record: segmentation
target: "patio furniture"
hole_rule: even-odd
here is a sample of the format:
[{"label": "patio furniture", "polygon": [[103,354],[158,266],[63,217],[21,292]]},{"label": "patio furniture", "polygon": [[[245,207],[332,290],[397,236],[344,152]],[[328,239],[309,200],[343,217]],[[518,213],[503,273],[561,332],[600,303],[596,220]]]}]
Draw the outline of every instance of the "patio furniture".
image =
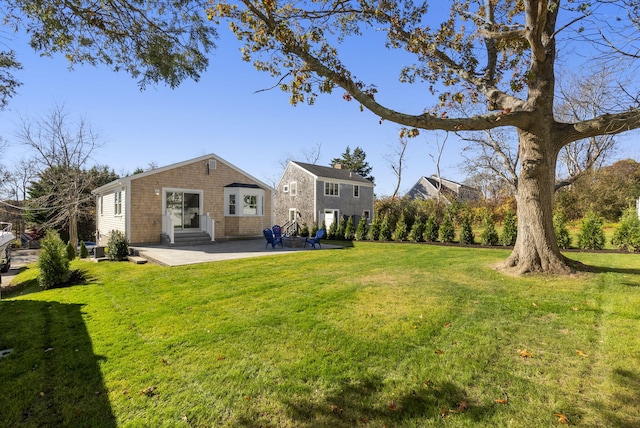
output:
[{"label": "patio furniture", "polygon": [[281,226],[277,225],[274,225],[272,228],[273,235],[274,239],[281,239],[282,237],[282,230]]},{"label": "patio furniture", "polygon": [[305,249],[308,242],[311,245],[314,250],[316,245],[316,244],[321,248],[320,240],[323,238],[325,234],[325,230],[324,229],[320,229],[313,238],[307,238],[305,242]]},{"label": "patio furniture", "polygon": [[264,236],[267,242],[265,248],[267,248],[270,244],[272,247],[272,249],[275,249],[275,246],[279,244],[282,248],[283,246],[282,239],[280,238],[275,238],[271,229],[266,228],[263,231]]}]

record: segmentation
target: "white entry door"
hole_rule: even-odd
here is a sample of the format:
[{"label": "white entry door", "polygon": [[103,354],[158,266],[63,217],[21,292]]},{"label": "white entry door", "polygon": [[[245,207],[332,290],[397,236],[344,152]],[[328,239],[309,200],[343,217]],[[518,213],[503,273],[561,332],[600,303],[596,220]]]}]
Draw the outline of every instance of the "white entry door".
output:
[{"label": "white entry door", "polygon": [[334,221],[337,221],[338,217],[338,210],[333,210],[325,209],[324,214],[324,220],[327,230],[329,230]]}]

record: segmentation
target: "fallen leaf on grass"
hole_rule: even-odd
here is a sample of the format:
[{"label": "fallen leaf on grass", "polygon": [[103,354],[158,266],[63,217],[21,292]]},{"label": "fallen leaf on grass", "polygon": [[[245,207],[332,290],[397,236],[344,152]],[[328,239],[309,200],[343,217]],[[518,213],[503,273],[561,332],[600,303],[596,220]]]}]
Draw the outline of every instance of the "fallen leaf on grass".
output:
[{"label": "fallen leaf on grass", "polygon": [[468,403],[465,399],[457,404],[457,409],[455,409],[459,412],[463,412],[467,410],[468,408]]},{"label": "fallen leaf on grass", "polygon": [[449,413],[449,411],[447,407],[442,407],[440,412],[440,416],[443,418],[444,418],[448,417]]},{"label": "fallen leaf on grass", "polygon": [[140,393],[149,397],[153,396],[156,394],[155,392],[157,388],[154,386],[150,386],[140,391]]},{"label": "fallen leaf on grass", "polygon": [[498,399],[494,400],[496,403],[501,404],[507,404],[508,402],[508,400],[506,399]]},{"label": "fallen leaf on grass", "polygon": [[447,328],[452,326],[452,323],[450,322],[448,322],[444,324],[444,327]]},{"label": "fallen leaf on grass", "polygon": [[167,359],[163,358],[162,359],[162,363],[166,365],[170,364],[169,363]]},{"label": "fallen leaf on grass", "polygon": [[573,312],[574,311],[578,311],[580,309],[577,307],[572,307]]},{"label": "fallen leaf on grass", "polygon": [[389,410],[394,411],[398,410],[398,406],[396,402],[395,404],[395,401],[391,401],[387,406]]},{"label": "fallen leaf on grass", "polygon": [[584,357],[588,357],[588,355],[579,350],[576,350],[576,352],[579,356]]},{"label": "fallen leaf on grass", "polygon": [[553,415],[558,418],[558,421],[562,424],[569,424],[569,420],[568,419],[564,414],[557,413]]},{"label": "fallen leaf on grass", "polygon": [[445,352],[443,350],[439,349],[438,348],[435,352],[435,354],[440,355],[441,355]]},{"label": "fallen leaf on grass", "polygon": [[331,405],[330,408],[332,413],[342,413],[343,411],[343,409],[336,405]]},{"label": "fallen leaf on grass", "polygon": [[528,358],[533,357],[533,354],[528,352],[526,349],[522,350],[518,350],[519,355],[523,358]]}]

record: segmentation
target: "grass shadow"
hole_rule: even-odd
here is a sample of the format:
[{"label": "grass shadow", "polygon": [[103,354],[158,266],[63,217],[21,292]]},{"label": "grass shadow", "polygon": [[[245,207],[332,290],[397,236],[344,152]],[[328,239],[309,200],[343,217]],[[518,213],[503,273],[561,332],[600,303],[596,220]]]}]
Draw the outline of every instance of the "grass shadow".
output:
[{"label": "grass shadow", "polygon": [[[343,427],[365,426],[371,424],[378,426],[409,426],[423,422],[425,418],[436,421],[446,418],[464,418],[471,422],[483,420],[486,414],[493,410],[480,406],[468,405],[466,393],[453,383],[447,382],[437,385],[431,385],[416,389],[409,389],[389,402],[380,403],[379,398],[386,387],[380,377],[365,377],[360,379],[344,379],[333,393],[318,401],[317,397],[311,397],[307,400],[300,396],[295,400],[290,400],[285,403],[289,416],[296,426],[310,428],[320,426]],[[258,426],[255,421],[245,421],[246,426]]]},{"label": "grass shadow", "polygon": [[10,350],[0,361],[0,410],[0,426],[72,426],[115,427],[116,423],[99,366],[103,358],[94,354],[91,341],[82,316],[82,305],[20,300],[0,301],[0,349]]},{"label": "grass shadow", "polygon": [[[2,299],[28,295],[33,293],[37,293],[43,291],[38,282],[37,278],[31,278],[11,286],[2,287],[1,294]],[[89,285],[93,279],[85,271],[79,270],[71,270],[71,277],[68,282],[50,288],[63,288]],[[22,268],[19,273],[21,273],[29,268]]]}]

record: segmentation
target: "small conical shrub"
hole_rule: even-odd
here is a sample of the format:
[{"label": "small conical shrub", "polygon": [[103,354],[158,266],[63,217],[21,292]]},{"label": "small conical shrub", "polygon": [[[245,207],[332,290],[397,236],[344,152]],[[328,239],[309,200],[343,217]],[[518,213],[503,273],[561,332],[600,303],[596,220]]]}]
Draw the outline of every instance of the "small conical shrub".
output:
[{"label": "small conical shrub", "polygon": [[110,234],[106,249],[107,255],[109,260],[116,261],[120,261],[125,260],[128,256],[129,249],[128,248],[128,241],[124,233],[120,231],[116,230],[112,230]]},{"label": "small conical shrub", "polygon": [[638,214],[635,208],[631,207],[624,211],[619,224],[613,235],[611,243],[621,249],[627,251],[640,252],[640,219],[638,218]]},{"label": "small conical shrub", "polygon": [[375,241],[379,240],[380,232],[380,220],[379,215],[376,214],[374,217],[369,229],[368,234],[368,239],[374,241]]},{"label": "small conical shrub", "polygon": [[350,215],[346,223],[344,231],[344,239],[347,240],[353,240],[355,235],[355,230],[354,228],[353,217],[351,216]]},{"label": "small conical shrub", "polygon": [[558,246],[562,249],[566,249],[570,247],[572,239],[571,237],[564,218],[561,214],[556,214],[553,218],[554,229],[557,240]]},{"label": "small conical shrub", "polygon": [[390,227],[389,221],[389,217],[385,216],[382,221],[380,227],[380,231],[379,240],[383,241],[387,241],[391,240],[392,236],[392,231]]},{"label": "small conical shrub", "polygon": [[421,218],[415,220],[409,233],[408,239],[413,242],[421,242],[425,239],[423,237],[425,225]]},{"label": "small conical shrub", "polygon": [[66,247],[64,243],[60,238],[57,232],[53,231],[48,231],[45,236],[41,241],[41,250],[38,259],[38,269],[39,267],[38,281],[39,285],[45,290],[54,286],[66,283],[69,279],[71,275],[69,267],[70,262],[67,256]]},{"label": "small conical shrub", "polygon": [[392,239],[396,241],[403,241],[407,239],[408,233],[407,226],[404,214],[402,212],[396,224],[395,230],[392,235]]},{"label": "small conical shrub", "polygon": [[484,229],[480,237],[481,243],[483,245],[487,245],[494,246],[498,245],[499,241],[499,236],[495,228],[495,224],[493,218],[489,215],[485,217],[484,225]]},{"label": "small conical shrub", "polygon": [[66,246],[66,254],[67,258],[69,261],[73,261],[76,257],[76,251],[72,243],[69,241]]},{"label": "small conical shrub", "polygon": [[359,221],[355,232],[354,239],[358,241],[366,240],[367,238],[367,219],[363,217],[361,217]]},{"label": "small conical shrub", "polygon": [[439,225],[436,218],[435,214],[431,214],[428,218],[425,224],[424,237],[427,241],[434,242],[438,240],[439,234]]},{"label": "small conical shrub", "polygon": [[578,236],[578,247],[582,249],[596,250],[603,249],[606,241],[603,229],[603,219],[595,214],[595,213],[589,212],[582,221],[581,227]]},{"label": "small conical shrub", "polygon": [[462,219],[461,225],[460,238],[460,244],[470,245],[475,243],[475,239],[472,228],[471,220],[469,216],[465,215]]},{"label": "small conical shrub", "polygon": [[503,246],[512,246],[515,244],[517,236],[517,220],[515,215],[511,211],[507,211],[505,215],[503,225],[502,233],[500,237],[500,241]]},{"label": "small conical shrub", "polygon": [[455,238],[455,229],[451,217],[447,214],[445,214],[444,218],[439,230],[440,241],[444,243],[452,243]]},{"label": "small conical shrub", "polygon": [[80,246],[79,257],[83,259],[88,257],[89,255],[89,250],[88,250],[84,241],[82,241],[80,242]]}]

